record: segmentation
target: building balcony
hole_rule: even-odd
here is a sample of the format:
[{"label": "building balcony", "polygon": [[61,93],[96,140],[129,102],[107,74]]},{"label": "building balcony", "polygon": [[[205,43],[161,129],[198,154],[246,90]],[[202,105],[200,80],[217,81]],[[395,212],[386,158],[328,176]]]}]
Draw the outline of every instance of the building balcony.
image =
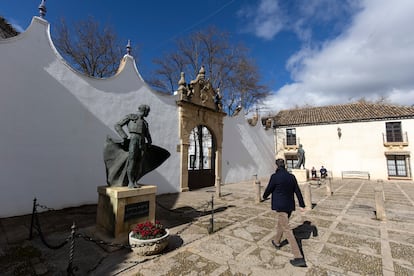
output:
[{"label": "building balcony", "polygon": [[283,145],[285,150],[297,150],[299,146],[300,142],[299,138],[295,138],[297,139],[283,139]]},{"label": "building balcony", "polygon": [[385,147],[400,147],[407,146],[409,145],[408,141],[408,137],[407,132],[405,132],[398,136],[389,137],[383,133],[383,143]]}]

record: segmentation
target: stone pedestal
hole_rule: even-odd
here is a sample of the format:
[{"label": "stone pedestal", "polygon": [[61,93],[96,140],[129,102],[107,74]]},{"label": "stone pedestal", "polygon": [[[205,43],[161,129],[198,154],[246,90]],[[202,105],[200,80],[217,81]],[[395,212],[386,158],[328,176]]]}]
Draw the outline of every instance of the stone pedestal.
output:
[{"label": "stone pedestal", "polygon": [[135,224],[149,220],[150,221],[155,222],[155,202],[157,187],[152,185],[145,185],[140,188],[116,187],[100,186],[97,188],[99,196],[97,211],[97,226],[115,239],[120,237],[122,235],[128,236],[128,234]]},{"label": "stone pedestal", "polygon": [[298,182],[299,183],[303,183],[307,181],[308,179],[309,174],[309,170],[305,169],[292,169],[291,172],[296,178]]}]

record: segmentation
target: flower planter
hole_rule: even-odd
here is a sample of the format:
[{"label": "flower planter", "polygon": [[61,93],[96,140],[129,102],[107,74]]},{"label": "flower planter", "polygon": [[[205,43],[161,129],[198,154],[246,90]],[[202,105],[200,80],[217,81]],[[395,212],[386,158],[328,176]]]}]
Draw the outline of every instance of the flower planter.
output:
[{"label": "flower planter", "polygon": [[134,252],[139,255],[144,256],[158,254],[164,250],[168,244],[169,238],[169,230],[165,228],[166,234],[163,236],[158,238],[152,239],[147,239],[145,240],[139,239],[132,237],[133,232],[131,231],[129,234],[129,243],[133,252]]}]

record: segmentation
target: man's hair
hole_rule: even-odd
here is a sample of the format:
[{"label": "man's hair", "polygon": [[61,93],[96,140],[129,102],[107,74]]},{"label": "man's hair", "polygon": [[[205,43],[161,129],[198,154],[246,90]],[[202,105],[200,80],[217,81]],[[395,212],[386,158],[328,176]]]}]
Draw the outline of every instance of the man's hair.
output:
[{"label": "man's hair", "polygon": [[278,158],[275,162],[278,167],[283,167],[284,169],[285,165],[284,159],[279,158],[279,160]]}]

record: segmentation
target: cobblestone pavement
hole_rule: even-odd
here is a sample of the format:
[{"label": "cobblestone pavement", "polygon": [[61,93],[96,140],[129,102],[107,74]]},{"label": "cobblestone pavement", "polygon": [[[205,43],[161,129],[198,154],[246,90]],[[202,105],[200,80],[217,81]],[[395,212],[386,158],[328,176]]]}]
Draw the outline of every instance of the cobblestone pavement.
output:
[{"label": "cobblestone pavement", "polygon": [[[223,185],[221,198],[216,197],[213,187],[185,193],[157,196],[157,218],[170,229],[171,237],[168,247],[163,254],[144,257],[138,256],[127,248],[99,245],[86,239],[76,239],[73,264],[77,269],[75,275],[261,275],[354,275],[414,275],[414,182],[384,182],[350,179],[332,180],[333,194],[327,195],[325,184],[311,186],[313,209],[303,212],[294,212],[290,221],[304,254],[308,268],[299,268],[289,265],[292,255],[288,244],[277,251],[270,243],[275,233],[275,214],[270,209],[270,201],[256,203],[256,189],[254,181]],[[69,257],[69,246],[54,250],[46,248],[37,235],[30,241],[22,241],[29,236],[30,216],[1,219],[0,254],[0,275],[14,275],[15,271],[31,272],[25,275],[66,275]],[[96,205],[42,213],[40,219],[43,231],[49,243],[56,244],[65,239],[70,231],[62,229],[64,224],[67,230],[72,221],[76,221],[79,233],[92,236],[96,213]],[[375,185],[383,185],[386,219],[382,221],[376,219],[374,189]],[[214,195],[214,234],[208,234],[211,216],[211,200]],[[16,248],[24,252],[25,259],[19,263],[12,253]],[[262,180],[262,191],[268,182]]]}]

